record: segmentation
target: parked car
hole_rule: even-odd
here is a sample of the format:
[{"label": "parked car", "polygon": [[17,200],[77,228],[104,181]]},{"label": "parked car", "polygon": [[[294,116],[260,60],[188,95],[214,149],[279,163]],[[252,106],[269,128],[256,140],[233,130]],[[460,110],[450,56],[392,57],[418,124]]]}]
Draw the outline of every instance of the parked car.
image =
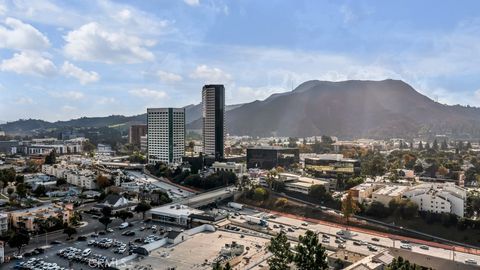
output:
[{"label": "parked car", "polygon": [[465,262],[467,264],[471,264],[476,265],[477,263],[478,262],[473,259],[466,259]]},{"label": "parked car", "polygon": [[402,244],[401,243],[400,248],[408,250],[411,250],[412,248],[412,246],[408,244]]},{"label": "parked car", "polygon": [[86,241],[87,239],[87,237],[85,236],[78,236],[77,239],[77,241]]},{"label": "parked car", "polygon": [[425,250],[429,250],[429,247],[425,245],[421,245],[420,248]]}]

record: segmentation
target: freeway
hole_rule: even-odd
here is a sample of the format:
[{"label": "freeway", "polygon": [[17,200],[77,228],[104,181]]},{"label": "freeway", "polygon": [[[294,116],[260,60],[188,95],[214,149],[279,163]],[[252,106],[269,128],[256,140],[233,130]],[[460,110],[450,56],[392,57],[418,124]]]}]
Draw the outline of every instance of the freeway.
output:
[{"label": "freeway", "polygon": [[194,195],[194,194],[190,189],[175,185],[166,181],[162,181],[158,179],[138,171],[126,171],[127,176],[131,176],[135,178],[136,181],[147,184],[155,186],[161,189],[169,194],[169,195],[174,201]]},{"label": "freeway", "polygon": [[[377,246],[389,248],[400,248],[401,241],[408,241],[412,247],[411,251],[417,253],[436,257],[451,260],[456,262],[463,263],[468,259],[473,259],[480,264],[480,250],[476,249],[470,249],[460,246],[448,245],[427,241],[386,233],[355,227],[347,227],[344,225],[300,216],[291,214],[249,206],[256,209],[264,212],[263,216],[271,216],[272,214],[278,216],[276,219],[270,219],[268,223],[275,224],[280,224],[299,227],[300,229],[293,232],[289,232],[292,236],[297,237],[307,229],[335,236],[338,231],[348,229],[357,235],[353,239],[370,243]],[[350,244],[347,243],[347,249],[359,250],[363,253],[367,251],[357,246],[352,246],[353,242]],[[301,224],[306,222],[310,225],[306,227]],[[372,238],[378,238],[379,241],[373,241]]]}]

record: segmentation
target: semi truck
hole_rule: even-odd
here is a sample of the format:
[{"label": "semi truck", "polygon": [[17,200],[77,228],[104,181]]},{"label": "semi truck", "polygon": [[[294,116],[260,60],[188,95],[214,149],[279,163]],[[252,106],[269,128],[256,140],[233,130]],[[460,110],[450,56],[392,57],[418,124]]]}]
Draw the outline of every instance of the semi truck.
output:
[{"label": "semi truck", "polygon": [[231,202],[230,202],[226,205],[228,205],[228,207],[238,210],[242,210],[243,209],[243,205],[239,203]]},{"label": "semi truck", "polygon": [[247,216],[246,215],[245,220],[249,223],[266,227],[267,225],[268,227],[268,222],[265,220],[264,219],[252,216]]}]

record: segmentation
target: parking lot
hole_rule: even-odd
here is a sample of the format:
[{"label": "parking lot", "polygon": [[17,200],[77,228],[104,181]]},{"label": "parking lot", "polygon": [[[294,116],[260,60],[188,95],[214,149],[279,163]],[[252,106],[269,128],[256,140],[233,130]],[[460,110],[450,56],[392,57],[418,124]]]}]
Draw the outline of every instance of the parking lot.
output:
[{"label": "parking lot", "polygon": [[176,228],[167,227],[152,223],[137,222],[124,229],[119,229],[119,227],[112,227],[110,232],[101,231],[97,234],[93,233],[89,235],[78,236],[75,240],[66,242],[62,241],[51,245],[40,254],[27,257],[7,263],[5,268],[12,269],[32,269],[59,270],[71,268],[76,269],[90,269],[99,268],[108,264],[112,266],[116,265],[117,260],[129,255],[137,247],[158,240],[162,239],[167,232]]}]

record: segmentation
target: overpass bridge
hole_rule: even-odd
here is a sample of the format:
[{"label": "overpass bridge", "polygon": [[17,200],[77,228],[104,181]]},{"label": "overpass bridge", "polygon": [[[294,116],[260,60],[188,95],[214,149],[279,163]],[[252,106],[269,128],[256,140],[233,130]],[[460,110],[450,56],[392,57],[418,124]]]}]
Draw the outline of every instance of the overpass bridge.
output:
[{"label": "overpass bridge", "polygon": [[197,208],[216,202],[231,198],[233,199],[234,193],[235,195],[235,190],[234,186],[230,186],[226,187],[219,188],[211,191],[197,194],[194,195],[175,202],[174,204],[181,204],[186,205],[193,208]]}]

